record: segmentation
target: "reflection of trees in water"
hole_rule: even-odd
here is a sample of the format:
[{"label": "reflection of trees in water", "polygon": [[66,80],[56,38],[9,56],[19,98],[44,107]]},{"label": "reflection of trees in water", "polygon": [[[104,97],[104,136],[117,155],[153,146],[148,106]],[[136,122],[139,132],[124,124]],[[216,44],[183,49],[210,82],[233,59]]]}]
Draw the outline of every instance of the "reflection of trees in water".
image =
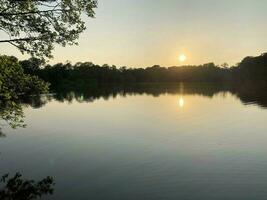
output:
[{"label": "reflection of trees in water", "polygon": [[11,100],[5,101],[1,101],[0,99],[0,136],[4,136],[4,134],[2,131],[3,126],[7,125],[14,129],[19,128],[23,128],[27,126],[24,122],[24,115],[23,108],[26,107],[30,106],[33,108],[39,108],[46,104],[49,100],[51,100],[52,96],[46,95],[40,95],[38,96],[32,96],[22,97],[19,99],[12,101]]},{"label": "reflection of trees in water", "polygon": [[242,85],[228,85],[203,83],[197,84],[189,83],[185,84],[179,83],[181,84],[145,84],[131,85],[103,86],[95,88],[90,88],[86,91],[77,89],[71,91],[65,90],[60,92],[56,92],[52,95],[44,95],[23,97],[18,101],[14,101],[0,102],[0,136],[1,134],[1,127],[4,123],[9,125],[13,128],[24,127],[24,118],[23,107],[31,106],[33,108],[39,108],[43,106],[47,103],[53,100],[71,103],[74,101],[81,102],[92,102],[101,98],[107,100],[110,98],[116,98],[118,95],[123,96],[142,95],[144,94],[156,97],[161,95],[168,94],[199,95],[211,98],[215,95],[220,94],[224,94],[228,91],[236,96],[245,104],[256,104],[264,108],[267,108],[267,85],[244,84]]},{"label": "reflection of trees in water", "polygon": [[80,91],[79,89],[70,91],[61,92],[57,92],[53,97],[58,101],[63,102],[67,102],[72,103],[74,100],[80,102],[92,102],[98,99],[102,98],[106,100],[110,98],[115,98],[119,95],[122,96],[147,95],[151,95],[155,97],[166,94],[177,94],[181,93],[186,94],[194,94],[204,96],[211,97],[218,93],[222,92],[227,91],[222,85],[218,85],[202,84],[197,85],[193,84],[140,84],[136,85],[132,85],[110,86],[103,86],[96,88],[91,88],[85,91],[84,90]]},{"label": "reflection of trees in water", "polygon": [[9,175],[5,175],[1,178],[0,183],[0,199],[3,200],[32,200],[41,198],[44,195],[49,195],[53,194],[54,190],[53,185],[54,187],[54,181],[52,177],[48,177],[40,181],[38,181],[23,179],[21,174],[18,173],[14,175],[16,176],[10,178]]},{"label": "reflection of trees in water", "polygon": [[[228,92],[236,96],[245,104],[255,104],[267,109],[267,93],[264,91],[267,91],[267,85],[263,84],[263,85],[247,83],[248,84],[239,85],[229,84],[225,85],[219,84],[199,83],[201,84],[186,83],[188,84],[147,84],[116,86],[112,87],[108,86],[104,86],[86,90],[88,91],[73,90],[71,91],[59,92],[54,95],[54,99],[61,102],[65,102],[72,103],[74,100],[78,102],[92,102],[98,99],[102,98],[104,99],[115,98],[119,95],[124,96],[141,95],[145,94],[155,96],[155,97],[166,94],[170,94],[199,95],[211,98],[215,95],[220,94],[224,94]],[[51,101],[51,95],[50,98]]]},{"label": "reflection of trees in water", "polygon": [[20,102],[19,103],[25,106],[31,106],[33,108],[39,108],[45,105],[45,104],[53,99],[53,96],[51,95],[36,95],[34,96],[26,96],[22,98],[20,98]]},{"label": "reflection of trees in water", "polygon": [[236,96],[245,104],[256,104],[262,107],[267,108],[267,95],[265,91],[267,91],[267,85],[244,84],[242,85],[229,85],[202,83],[198,84],[194,83],[189,83],[185,84],[145,84],[131,85],[103,86],[95,88],[88,88],[88,90],[80,90],[78,89],[69,91],[69,90],[60,91],[50,95],[32,96],[24,98],[19,101],[20,105],[29,106],[35,108],[39,108],[49,102],[53,100],[60,102],[64,102],[73,103],[73,101],[81,102],[92,102],[101,98],[107,100],[111,98],[115,98],[119,96],[150,95],[156,97],[166,94],[172,94],[195,95],[202,96],[210,98],[218,94],[224,94],[228,92]]},{"label": "reflection of trees in water", "polygon": [[[0,200],[31,200],[38,199],[44,195],[53,194],[54,188],[53,190],[54,182],[53,177],[48,177],[38,182],[31,180],[23,179],[21,174],[17,173],[15,176],[10,178],[9,175],[4,175],[0,180]],[[25,127],[24,119],[23,106],[26,106],[26,104],[22,103],[25,99],[20,102],[18,101],[0,101],[0,136],[5,136],[2,130],[2,126],[8,125],[12,128]],[[40,97],[36,97],[31,100],[31,106],[35,107],[39,107],[43,105],[40,100],[43,99]]]},{"label": "reflection of trees in water", "polygon": [[267,85],[265,84],[256,85],[254,84],[249,83],[236,87],[234,87],[231,92],[237,96],[244,104],[255,104],[263,108],[267,108]]}]

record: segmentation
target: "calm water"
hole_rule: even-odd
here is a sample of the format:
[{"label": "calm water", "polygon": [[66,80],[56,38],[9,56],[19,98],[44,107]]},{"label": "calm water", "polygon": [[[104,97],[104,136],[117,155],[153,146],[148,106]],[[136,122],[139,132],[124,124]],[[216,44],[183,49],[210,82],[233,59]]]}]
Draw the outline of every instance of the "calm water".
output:
[{"label": "calm water", "polygon": [[54,200],[71,200],[75,199],[90,200],[134,200],[139,199],[150,200],[204,200],[208,199],[217,200],[259,200],[267,198],[267,114],[265,92],[248,94],[246,90],[232,92],[214,87],[187,87],[182,84],[170,87],[155,87],[99,92],[58,94],[27,100],[32,106],[24,104],[25,121],[27,128],[12,129],[7,126],[3,127],[3,132],[6,136],[0,139],[0,174],[20,172],[26,177],[39,180],[49,175],[54,177],[56,183],[54,195],[44,198]]}]

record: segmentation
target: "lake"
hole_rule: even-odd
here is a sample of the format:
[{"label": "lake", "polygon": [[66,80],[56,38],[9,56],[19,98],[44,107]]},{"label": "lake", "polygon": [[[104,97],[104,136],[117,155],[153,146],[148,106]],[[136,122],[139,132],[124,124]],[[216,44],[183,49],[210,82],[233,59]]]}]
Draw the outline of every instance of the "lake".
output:
[{"label": "lake", "polygon": [[90,200],[134,200],[138,199],[147,200],[208,200],[237,200],[266,199],[267,193],[267,100],[266,90],[254,89],[244,86],[240,89],[221,86],[202,84],[181,84],[165,85],[156,85],[96,90],[60,93],[27,98],[22,104],[26,128],[13,129],[6,125],[1,129],[4,135],[0,140],[0,174],[21,172],[25,177],[38,180],[48,176],[54,177],[56,185],[54,195],[43,198],[51,200],[71,200],[75,199]]}]

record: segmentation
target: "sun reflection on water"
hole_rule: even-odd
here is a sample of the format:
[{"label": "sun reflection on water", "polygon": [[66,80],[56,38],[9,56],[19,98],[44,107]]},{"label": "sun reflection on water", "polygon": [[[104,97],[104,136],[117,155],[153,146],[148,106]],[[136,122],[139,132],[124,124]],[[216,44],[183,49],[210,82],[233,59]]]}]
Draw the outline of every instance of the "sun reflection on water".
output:
[{"label": "sun reflection on water", "polygon": [[178,102],[179,106],[179,107],[183,108],[185,103],[183,97],[180,97]]}]

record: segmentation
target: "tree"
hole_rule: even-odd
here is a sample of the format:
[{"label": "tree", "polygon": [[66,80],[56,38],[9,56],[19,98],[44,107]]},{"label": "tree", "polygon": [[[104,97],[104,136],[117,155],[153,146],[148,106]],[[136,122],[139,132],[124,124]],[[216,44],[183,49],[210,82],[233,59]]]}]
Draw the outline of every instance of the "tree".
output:
[{"label": "tree", "polygon": [[229,68],[229,64],[227,63],[223,63],[222,65],[221,63],[221,68],[225,69]]},{"label": "tree", "polygon": [[32,74],[38,70],[39,70],[41,66],[45,64],[45,63],[42,59],[34,58],[36,57],[32,57],[27,60],[23,60],[19,62],[21,65],[23,69],[26,74]]},{"label": "tree", "polygon": [[14,177],[10,178],[8,174],[3,176],[0,180],[0,199],[5,200],[30,200],[39,199],[44,195],[52,195],[54,191],[54,180],[52,177],[48,177],[42,180],[37,182],[33,180],[23,179],[22,175],[20,173],[16,173]]},{"label": "tree", "polygon": [[8,43],[18,48],[22,53],[26,53],[39,58],[50,58],[52,57],[51,53],[56,43],[63,46],[77,44],[77,40],[80,34],[86,29],[85,24],[81,17],[84,12],[89,17],[95,17],[94,7],[95,9],[97,6],[97,0],[0,0],[1,7],[0,10],[0,30],[6,33],[9,38],[0,41],[0,43]]},{"label": "tree", "polygon": [[37,76],[33,76],[25,74],[20,64],[19,63],[17,58],[10,56],[0,56],[0,102],[4,101],[17,99],[20,95],[33,94],[37,94],[46,93],[48,90],[48,84],[38,78]]}]

